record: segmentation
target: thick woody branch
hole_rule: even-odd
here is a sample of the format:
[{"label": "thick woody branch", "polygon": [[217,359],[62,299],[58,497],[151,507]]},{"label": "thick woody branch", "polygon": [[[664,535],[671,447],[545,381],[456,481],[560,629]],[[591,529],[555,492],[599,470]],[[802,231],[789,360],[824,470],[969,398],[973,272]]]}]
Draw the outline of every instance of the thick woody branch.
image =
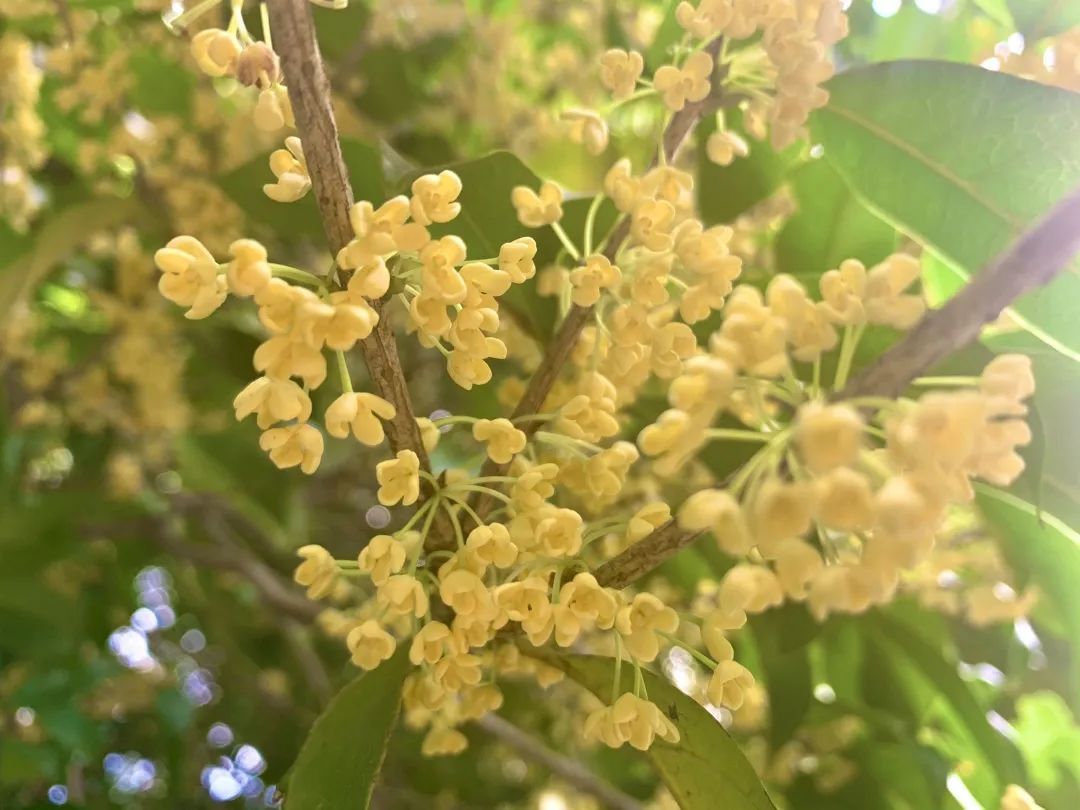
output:
[{"label": "thick woody branch", "polygon": [[[309,0],[268,0],[274,45],[280,57],[298,133],[303,145],[314,196],[318,205],[329,248],[335,254],[353,238],[349,214],[353,199],[347,168],[343,159],[331,99],[331,90],[317,42]],[[424,469],[430,468],[415,419],[392,328],[382,311],[384,301],[374,301],[373,306],[382,316],[370,337],[360,343],[361,351],[377,394],[394,405],[397,415],[385,427],[392,450],[412,449],[418,456]]]},{"label": "thick woody branch", "polygon": [[598,777],[578,762],[554,751],[498,715],[491,713],[476,721],[476,725],[522,756],[542,766],[577,790],[590,795],[598,801],[601,806],[610,810],[642,810],[642,805],[636,800],[618,790]]},{"label": "thick woody branch", "polygon": [[665,561],[696,540],[703,532],[688,532],[679,528],[675,521],[671,520],[658,528],[641,540],[631,545],[618,555],[609,560],[596,569],[594,573],[599,583],[604,586],[622,589],[649,573]]},{"label": "thick woody branch", "polygon": [[983,326],[993,321],[1021,295],[1051,281],[1066,268],[1080,248],[1080,187],[1071,193],[980,272],[954,297],[939,309],[931,311],[902,339],[854,377],[836,399],[868,395],[897,396],[917,377],[936,363],[977,338]]},{"label": "thick woody branch", "polygon": [[[1021,295],[1051,281],[1065,269],[1080,249],[1080,188],[1070,194],[984,269],[959,293],[941,308],[930,312],[899,342],[852,379],[836,399],[870,395],[892,397],[902,394],[910,383],[937,362],[977,338],[982,327],[995,319]],[[694,542],[702,533],[681,531],[674,521],[670,521],[599,567],[595,573],[600,584],[622,588],[651,572],[676,553]]]}]

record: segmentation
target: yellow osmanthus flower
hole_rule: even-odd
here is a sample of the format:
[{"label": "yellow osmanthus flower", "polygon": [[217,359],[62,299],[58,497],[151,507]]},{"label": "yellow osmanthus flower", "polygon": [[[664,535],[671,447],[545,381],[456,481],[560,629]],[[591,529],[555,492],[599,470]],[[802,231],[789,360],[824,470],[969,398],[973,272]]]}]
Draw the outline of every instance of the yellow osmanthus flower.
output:
[{"label": "yellow osmanthus flower", "polygon": [[571,271],[569,276],[570,282],[573,286],[572,301],[579,306],[588,307],[597,303],[603,291],[615,289],[623,278],[619,268],[613,265],[607,257],[599,254],[594,254],[586,257],[584,265]]},{"label": "yellow osmanthus flower", "polygon": [[404,566],[407,555],[406,549],[403,543],[391,535],[377,535],[372,537],[368,544],[360,553],[358,559],[359,569],[369,574],[374,585],[380,586],[386,582],[390,576],[399,572]]},{"label": "yellow osmanthus flower", "polygon": [[687,102],[700,102],[708,96],[711,89],[710,81],[714,68],[713,58],[707,53],[698,51],[690,55],[681,67],[666,65],[659,68],[654,75],[653,83],[668,109],[676,112],[682,110]]},{"label": "yellow osmanthus flower", "polygon": [[396,648],[396,643],[393,637],[373,619],[368,619],[348,633],[346,643],[352,657],[352,662],[357,666],[366,670],[373,670],[392,656]]},{"label": "yellow osmanthus flower", "polygon": [[437,175],[431,174],[421,176],[414,181],[411,188],[412,192],[410,207],[413,219],[416,223],[425,226],[435,223],[446,223],[457,217],[461,210],[461,205],[457,200],[462,190],[462,183],[458,175],[450,170],[444,170]]},{"label": "yellow osmanthus flower", "polygon": [[608,145],[609,133],[606,121],[598,114],[590,110],[578,109],[568,109],[562,113],[560,117],[568,126],[568,137],[572,142],[583,144],[588,152],[593,155],[598,155],[604,152]]},{"label": "yellow osmanthus flower", "polygon": [[415,503],[419,496],[419,460],[415,452],[408,450],[402,450],[397,453],[394,459],[383,461],[376,465],[376,476],[380,486],[376,496],[383,505],[390,506],[400,502],[406,506]]},{"label": "yellow osmanthus flower", "polygon": [[226,277],[219,272],[219,266],[211,254],[200,241],[190,236],[178,236],[169,241],[166,246],[155,253],[154,262],[162,272],[158,286],[162,295],[174,303],[189,308],[184,316],[190,319],[203,319],[212,314],[225,300],[228,291]]},{"label": "yellow osmanthus flower", "polygon": [[255,380],[243,389],[235,398],[233,404],[237,421],[242,420],[254,412],[257,417],[257,423],[260,429],[267,429],[277,422],[295,420],[305,422],[310,418],[312,407],[309,395],[296,383],[290,379],[276,379],[264,376]]},{"label": "yellow osmanthus flower", "polygon": [[307,545],[298,549],[297,554],[304,560],[294,572],[294,580],[299,584],[306,587],[308,597],[312,599],[319,599],[329,594],[333,588],[337,579],[338,569],[336,562],[331,554],[324,547],[317,545]]},{"label": "yellow osmanthus flower", "polygon": [[628,52],[621,49],[609,49],[600,58],[600,77],[604,86],[611,91],[614,98],[620,100],[625,99],[632,95],[637,82],[641,75],[644,67],[644,60],[641,54],[635,51]]},{"label": "yellow osmanthus flower", "polygon": [[359,392],[345,392],[335,399],[327,409],[325,416],[326,431],[333,437],[344,439],[351,433],[360,442],[368,446],[376,446],[383,442],[385,435],[381,420],[392,420],[396,415],[396,409],[392,404],[374,394]]},{"label": "yellow osmanthus flower", "polygon": [[275,183],[263,185],[263,192],[272,200],[283,203],[294,202],[305,196],[311,187],[311,181],[300,139],[295,136],[289,136],[284,140],[285,148],[276,150],[270,154],[269,166],[276,179]]},{"label": "yellow osmanthus flower", "polygon": [[537,192],[525,186],[517,186],[512,190],[511,202],[522,225],[532,228],[538,228],[558,222],[562,217],[562,191],[554,182],[544,181]]},{"label": "yellow osmanthus flower", "polygon": [[670,743],[678,743],[680,736],[677,727],[656,705],[631,693],[623,693],[611,707],[605,707],[592,713],[585,719],[585,738],[599,740],[611,748],[618,748],[627,742],[639,750],[649,750],[656,736]]},{"label": "yellow osmanthus flower", "polygon": [[673,633],[678,629],[679,623],[678,613],[654,595],[646,592],[637,594],[629,604],[621,608],[617,613],[614,626],[621,636],[628,652],[635,658],[643,662],[653,662],[659,653],[660,641],[657,631]]},{"label": "yellow osmanthus flower", "polygon": [[485,444],[488,457],[493,461],[499,464],[508,464],[514,456],[525,448],[527,439],[524,432],[514,426],[508,419],[500,418],[495,420],[481,419],[476,421],[473,426],[472,433],[474,439]]},{"label": "yellow osmanthus flower", "polygon": [[280,469],[299,466],[302,472],[310,475],[314,473],[320,464],[324,448],[324,442],[321,432],[310,424],[302,422],[292,425],[267,429],[260,437],[260,447],[269,453],[271,461]]}]

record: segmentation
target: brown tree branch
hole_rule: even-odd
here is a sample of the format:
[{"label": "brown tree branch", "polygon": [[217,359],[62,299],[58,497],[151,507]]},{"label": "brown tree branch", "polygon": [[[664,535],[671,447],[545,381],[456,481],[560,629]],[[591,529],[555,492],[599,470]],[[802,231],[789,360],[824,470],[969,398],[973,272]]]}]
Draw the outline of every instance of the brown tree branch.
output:
[{"label": "brown tree branch", "polygon": [[993,321],[1021,295],[1051,281],[1066,268],[1073,257],[1080,249],[1080,188],[1076,188],[1023,234],[1006,250],[985,267],[955,296],[939,309],[928,312],[918,324],[897,343],[852,378],[836,399],[846,399],[864,395],[899,396],[916,377],[945,357],[976,339],[984,325]]},{"label": "brown tree branch", "polygon": [[580,763],[554,751],[510,722],[492,712],[476,721],[476,725],[522,756],[542,766],[574,788],[595,798],[601,806],[613,810],[642,810],[643,805],[598,777]]},{"label": "brown tree branch", "polygon": [[[899,342],[853,378],[837,399],[868,395],[892,397],[901,394],[913,380],[938,361],[977,338],[983,325],[992,321],[1022,294],[1050,282],[1065,269],[1080,249],[1080,188],[1072,192],[987,266],[959,293],[941,308],[930,312]],[[652,571],[683,548],[693,543],[703,533],[680,530],[674,520],[670,521],[597,568],[595,574],[600,584],[618,588],[626,586]]]},{"label": "brown tree branch", "polygon": [[[342,154],[331,99],[331,89],[318,46],[309,0],[268,0],[275,48],[280,57],[298,133],[303,145],[314,196],[318,206],[329,248],[335,254],[354,237],[349,215],[354,198]],[[389,444],[394,452],[409,448],[416,453],[424,469],[431,469],[415,419],[391,324],[383,313],[385,300],[371,302],[381,317],[370,337],[359,344],[377,394],[394,405],[397,416],[385,425]]]}]

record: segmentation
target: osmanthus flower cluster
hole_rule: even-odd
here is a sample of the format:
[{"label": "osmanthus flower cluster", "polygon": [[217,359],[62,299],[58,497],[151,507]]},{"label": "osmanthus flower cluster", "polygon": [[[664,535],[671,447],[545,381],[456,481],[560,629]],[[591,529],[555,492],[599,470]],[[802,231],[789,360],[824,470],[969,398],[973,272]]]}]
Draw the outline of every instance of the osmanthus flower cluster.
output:
[{"label": "osmanthus flower cluster", "polygon": [[[383,506],[415,507],[400,531],[374,536],[353,559],[337,559],[321,546],[304,546],[295,576],[311,598],[331,601],[320,621],[327,633],[342,638],[355,666],[370,671],[405,646],[413,667],[403,691],[407,723],[426,730],[425,754],[452,754],[467,744],[458,726],[501,705],[498,678],[531,672],[544,685],[560,677],[557,669],[524,653],[531,648],[614,647],[615,686],[608,702],[585,719],[586,736],[614,747],[679,741],[679,725],[650,700],[641,671],[672,646],[682,646],[710,669],[705,701],[732,710],[760,706],[760,691],[730,640],[749,616],[789,600],[806,602],[814,616],[861,611],[892,598],[902,572],[926,560],[950,506],[971,500],[973,477],[1008,484],[1024,466],[1015,450],[1031,439],[1023,418],[1034,385],[1025,359],[998,357],[978,378],[921,380],[933,389],[917,399],[836,399],[845,386],[858,345],[868,327],[910,328],[923,314],[917,259],[898,253],[869,269],[853,259],[822,276],[816,298],[791,276],[775,276],[764,290],[736,282],[742,270],[730,226],[707,226],[693,213],[693,176],[674,165],[668,144],[659,144],[657,163],[642,171],[617,159],[589,208],[579,245],[562,227],[564,194],[553,182],[514,189],[507,203],[525,229],[551,228],[564,246],[558,261],[536,280],[586,325],[566,349],[572,361],[535,412],[487,420],[464,414],[419,421],[426,451],[434,450],[443,430],[465,429],[487,460],[484,469],[426,469],[416,449],[398,448],[373,470]],[[313,473],[323,457],[324,433],[379,446],[395,405],[352,387],[345,355],[401,303],[420,343],[444,354],[450,379],[466,390],[491,380],[490,360],[508,356],[498,298],[535,275],[536,241],[525,235],[501,245],[497,256],[470,259],[465,241],[448,231],[461,211],[461,179],[451,170],[416,178],[407,194],[350,208],[353,237],[338,253],[330,281],[270,260],[260,243],[240,238],[221,263],[193,236],[178,236],[156,254],[162,294],[198,319],[212,314],[229,295],[253,299],[268,336],[253,355],[258,376],[233,401],[238,419],[254,415],[273,464]],[[672,115],[724,92],[742,93],[748,130],[769,132],[780,147],[797,136],[809,111],[825,101],[818,84],[832,72],[826,51],[846,27],[838,0],[762,2],[680,2],[676,17],[686,34],[673,62],[644,82],[641,55],[611,50],[600,60],[600,74],[617,101],[656,93]],[[707,530],[737,563],[720,581],[708,610],[681,613],[654,591],[610,588],[595,572],[611,551],[642,540],[659,528],[695,533]],[[271,158],[271,199],[298,200],[310,186],[304,144],[292,137]],[[729,480],[703,482],[694,458],[713,441],[754,443],[761,447]],[[626,442],[630,406],[652,381],[667,391],[669,407]],[[197,55],[212,70],[239,71],[241,55],[227,31],[206,33]],[[341,392],[323,414],[314,415],[311,394],[328,377],[326,351],[334,352]],[[568,116],[578,136],[598,152],[608,137],[602,118],[577,110]],[[606,199],[620,216],[608,235],[596,228]],[[276,87],[277,73],[260,69],[256,80]],[[630,690],[621,689],[623,665],[635,669]],[[676,522],[660,492],[677,494]],[[682,640],[696,626],[703,650]]]},{"label": "osmanthus flower cluster", "polygon": [[[829,95],[820,85],[833,75],[834,67],[829,56],[830,47],[847,35],[847,20],[840,0],[781,0],[767,3],[756,0],[683,0],[675,7],[675,18],[685,35],[674,49],[675,61],[657,68],[650,81],[642,78],[644,59],[640,53],[611,48],[601,58],[601,82],[614,95],[615,105],[655,94],[669,112],[679,112],[689,103],[703,102],[717,91],[713,83],[720,83],[732,99],[739,100],[744,130],[758,140],[769,137],[774,148],[783,149],[802,137],[809,113],[825,104]],[[568,136],[594,154],[601,154],[608,144],[608,126],[601,113],[583,109],[570,109],[563,113]],[[709,158],[723,166],[749,153],[745,138],[725,126],[723,113],[717,113],[717,127],[704,146]],[[722,36],[719,53],[705,47]]]},{"label": "osmanthus flower cluster", "polygon": [[[191,40],[191,53],[199,69],[213,79],[229,78],[246,87],[256,88],[258,96],[253,115],[254,124],[259,130],[272,133],[295,124],[286,88],[283,84],[279,60],[272,47],[265,7],[263,6],[263,27],[267,41],[258,41],[247,31],[242,12],[243,0],[231,0],[230,21],[226,29],[207,28],[195,33]],[[193,22],[209,11],[212,4],[200,3],[186,13],[170,21],[170,25],[178,29]]]}]

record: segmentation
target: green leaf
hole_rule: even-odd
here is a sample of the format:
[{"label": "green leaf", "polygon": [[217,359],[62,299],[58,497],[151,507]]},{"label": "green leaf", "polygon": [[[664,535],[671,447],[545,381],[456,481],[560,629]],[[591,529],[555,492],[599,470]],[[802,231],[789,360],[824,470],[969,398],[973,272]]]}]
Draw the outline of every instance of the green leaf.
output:
[{"label": "green leaf", "polygon": [[[1080,95],[974,67],[930,61],[906,61],[874,65],[845,72],[829,82],[830,102],[811,117],[813,136],[824,145],[826,158],[873,210],[968,274],[984,266],[1080,181]],[[1080,331],[1076,323],[1074,302],[1080,299],[1080,273],[1066,273],[1046,287],[1023,296],[1014,306],[1017,312],[1040,331],[1054,347],[1080,360]]]},{"label": "green leaf", "polygon": [[750,621],[769,697],[770,715],[770,743],[774,749],[790,739],[803,722],[811,706],[813,683],[805,637],[800,645],[792,635],[799,632],[816,634],[820,629],[802,605],[788,603],[779,608],[756,615]]},{"label": "green leaf", "polygon": [[[1025,580],[1037,586],[1052,606],[1052,614],[1060,618],[1066,628],[1070,643],[1080,638],[1080,591],[1076,588],[1080,580],[1080,534],[1057,517],[1045,511],[1039,511],[1031,504],[1011,494],[983,484],[976,484],[976,502],[985,520],[996,529],[1006,555],[1016,572]],[[1073,705],[1080,708],[1080,662],[1075,657],[1072,663]]]},{"label": "green leaf", "polygon": [[98,198],[72,204],[60,211],[51,213],[45,225],[35,232],[10,241],[0,232],[0,292],[0,322],[4,321],[7,312],[17,301],[30,294],[53,268],[70,257],[94,234],[132,221],[138,216],[139,203],[133,198]]},{"label": "green leaf", "polygon": [[401,645],[393,657],[374,670],[355,678],[334,697],[325,711],[315,722],[292,769],[286,796],[286,810],[366,810],[369,806],[372,791],[383,761],[388,740],[399,713],[403,680],[408,668],[407,646]]},{"label": "green leaf", "polygon": [[[1009,3],[1005,0],[973,0],[974,4],[988,16],[1000,25],[1010,31],[1017,31],[1017,25],[1009,8]],[[1026,5],[1030,4],[1030,0],[1022,0]]]},{"label": "green leaf", "polygon": [[872,630],[869,639],[879,661],[887,664],[888,690],[892,691],[911,708],[919,727],[940,729],[939,745],[952,753],[972,760],[975,767],[966,782],[978,799],[986,804],[997,801],[1007,783],[1023,783],[1023,765],[1017,750],[988,723],[985,708],[980,704],[971,688],[959,677],[956,665],[941,648],[940,641],[923,636],[918,616],[911,623],[888,613],[879,611],[871,615]]},{"label": "green leaf", "polygon": [[1036,40],[1065,31],[1072,27],[1080,24],[1080,6],[1072,0],[1007,0],[1007,4],[1011,12],[1017,28],[1032,44]]},{"label": "green leaf", "polygon": [[1017,743],[1025,757],[1034,785],[1046,788],[1056,787],[1060,783],[1062,771],[1071,773],[1074,779],[1080,784],[1080,728],[1076,724],[1069,708],[1059,694],[1045,691],[1022,695],[1017,701],[1017,718],[1014,726],[1017,736]]},{"label": "green leaf", "polygon": [[870,266],[882,260],[896,249],[896,234],[893,228],[874,214],[861,202],[826,160],[813,160],[801,166],[793,172],[790,179],[798,210],[786,223],[778,235],[775,247],[777,270],[794,275],[813,290],[818,279],[825,271],[837,267],[844,259],[855,258]]},{"label": "green leaf", "polygon": [[[663,678],[647,670],[642,672],[650,700],[673,718],[682,738],[676,745],[657,740],[648,751],[648,755],[682,810],[775,810],[775,806],[739,747],[719,723],[702,707]],[[579,655],[552,656],[543,659],[557,667],[605,702],[610,699],[614,664],[613,659],[599,656]],[[629,691],[633,684],[633,667],[625,663],[622,669],[622,689]]]},{"label": "green leaf", "polygon": [[[778,153],[765,141],[761,142],[748,139],[750,154],[744,158],[738,158],[725,168],[709,160],[704,148],[698,149],[698,176],[696,182],[698,205],[703,222],[707,225],[732,222],[741,214],[769,197],[782,185],[791,170],[801,164],[805,158],[805,147],[799,143]],[[699,140],[702,145],[710,134],[716,130],[716,121],[707,118],[700,126]],[[742,136],[747,137],[741,129],[729,122],[728,128]]]},{"label": "green leaf", "polygon": [[[271,200],[262,191],[263,185],[275,181],[268,165],[268,154],[254,159],[223,176],[219,182],[226,194],[243,208],[250,220],[266,227],[268,231],[280,237],[286,234],[290,240],[308,238],[322,243],[325,239],[321,219],[312,192],[296,202],[282,203]],[[353,139],[344,138],[341,142],[342,151],[356,200],[369,200],[378,205],[385,197],[381,158],[378,150],[370,144]]]}]

